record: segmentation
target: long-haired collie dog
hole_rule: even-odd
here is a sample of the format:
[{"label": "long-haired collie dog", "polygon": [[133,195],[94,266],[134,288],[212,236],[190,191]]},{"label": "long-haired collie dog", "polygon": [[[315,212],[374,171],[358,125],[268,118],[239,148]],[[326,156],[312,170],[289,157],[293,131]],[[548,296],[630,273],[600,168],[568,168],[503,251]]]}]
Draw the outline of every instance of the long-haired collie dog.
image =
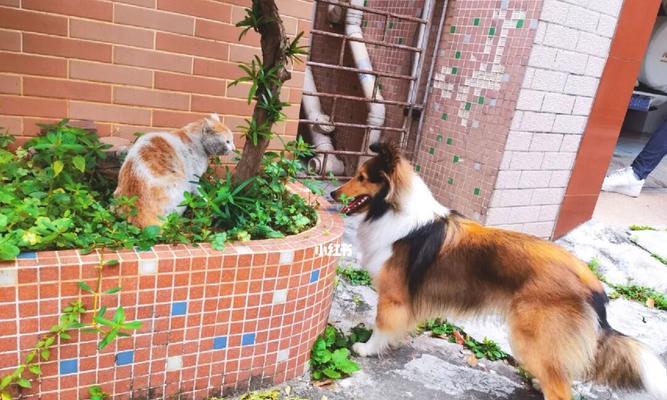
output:
[{"label": "long-haired collie dog", "polygon": [[375,330],[367,343],[357,343],[353,350],[363,357],[377,354],[398,343],[423,320],[441,315],[476,315],[494,313],[503,315],[508,322],[513,353],[522,365],[538,379],[546,400],[570,400],[572,379],[588,379],[620,389],[645,389],[658,399],[667,399],[667,373],[661,361],[643,344],[612,329],[607,321],[605,306],[608,300],[601,284],[585,264],[555,244],[529,235],[483,226],[439,204],[424,183],[394,145],[379,142],[370,148],[378,154],[363,164],[352,179],[330,194],[337,201],[343,195],[354,199],[342,209],[345,214],[366,214],[358,230],[358,239],[362,253],[362,263],[371,273],[379,296]]}]

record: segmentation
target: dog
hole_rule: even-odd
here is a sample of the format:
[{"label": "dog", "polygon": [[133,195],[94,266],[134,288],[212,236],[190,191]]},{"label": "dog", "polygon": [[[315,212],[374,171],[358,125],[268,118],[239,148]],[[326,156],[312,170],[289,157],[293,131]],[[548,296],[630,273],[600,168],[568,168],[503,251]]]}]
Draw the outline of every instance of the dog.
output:
[{"label": "dog", "polygon": [[197,193],[199,179],[208,169],[210,156],[229,154],[235,150],[232,131],[222,123],[218,114],[214,113],[209,116],[189,124],[180,129],[172,131],[151,132],[141,136],[130,149],[119,171],[118,185],[114,193],[114,197],[124,196],[135,197],[136,213],[127,213],[127,210],[117,210],[129,214],[128,221],[141,228],[151,225],[162,225],[163,217],[173,212],[183,213],[186,207],[181,205],[185,192]]},{"label": "dog", "polygon": [[362,265],[369,270],[378,294],[378,304],[374,331],[368,342],[355,344],[353,350],[361,356],[376,355],[401,342],[421,321],[438,316],[473,316],[496,313],[505,316],[509,326],[512,351],[523,367],[539,380],[545,398],[549,400],[568,400],[572,398],[571,383],[573,379],[587,379],[616,388],[628,390],[646,390],[659,399],[667,399],[667,372],[660,360],[645,345],[612,329],[606,318],[607,297],[600,282],[584,263],[554,243],[525,234],[483,226],[440,204],[394,144],[376,142],[370,149],[378,154],[364,163],[352,179],[330,194],[335,201],[344,196],[354,199],[341,209],[347,215],[364,214],[358,230],[358,240],[362,255]]}]

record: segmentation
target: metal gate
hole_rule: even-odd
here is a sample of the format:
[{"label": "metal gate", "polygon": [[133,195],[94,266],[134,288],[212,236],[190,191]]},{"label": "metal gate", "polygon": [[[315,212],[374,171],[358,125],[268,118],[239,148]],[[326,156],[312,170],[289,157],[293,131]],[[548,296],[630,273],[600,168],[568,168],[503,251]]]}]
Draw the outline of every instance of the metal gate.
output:
[{"label": "metal gate", "polygon": [[[317,96],[323,104],[326,102],[331,121],[337,133],[343,130],[354,132],[353,140],[362,145],[357,149],[340,149],[341,145],[330,151],[318,151],[322,156],[322,168],[314,177],[322,179],[331,177],[324,168],[330,156],[344,157],[348,161],[372,155],[367,150],[371,130],[380,130],[382,138],[390,137],[399,144],[410,160],[415,153],[421,124],[422,112],[428,93],[426,86],[421,84],[423,80],[429,81],[433,66],[444,19],[446,1],[426,0],[419,1],[409,0],[366,0],[363,7],[333,0],[315,0],[313,21],[311,33],[311,55],[306,64],[313,71],[319,70],[324,81],[331,81],[323,91],[319,86],[317,92],[303,90],[303,96]],[[339,31],[322,19],[331,6],[342,7],[344,16],[347,9],[363,11],[363,37],[355,37]],[[360,68],[345,60],[349,42],[362,42],[370,48],[382,50],[369,51],[373,66],[373,70]],[[359,121],[359,105],[363,105],[364,110],[369,107],[369,103],[383,104],[386,109],[393,110],[382,126],[371,125],[366,121]],[[357,81],[368,74],[375,78],[371,97],[352,93],[345,93],[353,83],[347,79],[341,79],[343,73],[352,74]],[[435,40],[429,45],[436,2],[441,7]],[[302,116],[299,120],[302,129],[321,122],[308,119]],[[349,178],[358,164],[354,162],[354,168],[346,167],[345,174],[336,175],[337,178]],[[406,44],[407,35],[412,34],[413,44]],[[391,95],[377,98],[380,90]],[[340,111],[343,102],[350,112]],[[428,61],[431,67],[424,73],[424,66]],[[392,12],[392,8],[405,12]],[[411,16],[410,12],[421,16]],[[359,132],[363,137],[358,140]]]}]

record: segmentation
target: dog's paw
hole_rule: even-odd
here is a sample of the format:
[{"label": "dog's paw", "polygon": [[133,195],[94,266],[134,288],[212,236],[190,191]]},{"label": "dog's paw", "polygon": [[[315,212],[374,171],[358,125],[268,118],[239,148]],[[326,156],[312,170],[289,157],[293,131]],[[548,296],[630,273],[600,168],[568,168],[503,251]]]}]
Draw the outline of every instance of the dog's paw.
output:
[{"label": "dog's paw", "polygon": [[352,347],[353,351],[357,354],[362,357],[366,357],[374,355],[376,353],[372,347],[372,346],[367,343],[363,343],[359,342],[360,343],[355,343]]}]

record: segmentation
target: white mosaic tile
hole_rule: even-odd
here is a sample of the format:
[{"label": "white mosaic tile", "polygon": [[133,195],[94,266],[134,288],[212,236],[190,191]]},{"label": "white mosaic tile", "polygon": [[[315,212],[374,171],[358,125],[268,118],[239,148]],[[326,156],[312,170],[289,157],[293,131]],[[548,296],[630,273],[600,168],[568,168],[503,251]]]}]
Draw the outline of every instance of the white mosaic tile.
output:
[{"label": "white mosaic tile", "polygon": [[179,370],[183,368],[183,361],[182,356],[175,356],[171,357],[168,357],[166,361],[166,370],[169,371],[174,371]]},{"label": "white mosaic tile", "polygon": [[16,286],[18,283],[18,276],[16,267],[11,267],[9,268],[4,268],[0,269],[0,287],[7,286]]},{"label": "white mosaic tile", "polygon": [[277,362],[283,362],[288,360],[289,356],[289,349],[286,349],[278,351],[277,356]]},{"label": "white mosaic tile", "polygon": [[281,251],[279,259],[279,264],[283,265],[284,264],[291,264],[294,259],[294,251],[292,250],[283,250],[285,251]]},{"label": "white mosaic tile", "polygon": [[282,304],[286,302],[287,298],[287,289],[282,289],[278,290],[275,290],[273,294],[272,304]]},{"label": "white mosaic tile", "polygon": [[139,270],[139,274],[142,275],[147,275],[156,274],[157,272],[157,259],[141,259],[138,264]]}]

